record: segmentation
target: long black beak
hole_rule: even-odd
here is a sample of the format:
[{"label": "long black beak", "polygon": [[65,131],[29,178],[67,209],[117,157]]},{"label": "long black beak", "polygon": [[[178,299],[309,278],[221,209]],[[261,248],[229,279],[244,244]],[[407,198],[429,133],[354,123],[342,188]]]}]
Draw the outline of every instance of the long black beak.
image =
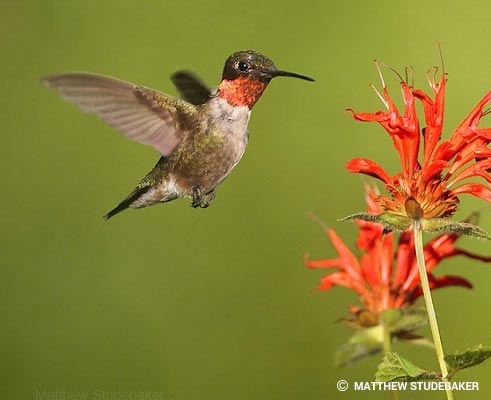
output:
[{"label": "long black beak", "polygon": [[291,77],[300,79],[314,82],[315,80],[312,78],[302,75],[290,72],[278,70],[273,70],[275,71],[271,71],[271,76],[272,78],[280,76]]}]

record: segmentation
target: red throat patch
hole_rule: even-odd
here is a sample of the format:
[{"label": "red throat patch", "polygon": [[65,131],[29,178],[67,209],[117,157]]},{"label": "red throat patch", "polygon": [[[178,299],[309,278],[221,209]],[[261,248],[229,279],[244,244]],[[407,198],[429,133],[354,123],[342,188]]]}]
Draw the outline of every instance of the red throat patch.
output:
[{"label": "red throat patch", "polygon": [[222,80],[218,88],[220,97],[224,98],[230,104],[234,106],[247,106],[251,109],[262,95],[268,84],[255,79],[240,77],[233,80]]}]

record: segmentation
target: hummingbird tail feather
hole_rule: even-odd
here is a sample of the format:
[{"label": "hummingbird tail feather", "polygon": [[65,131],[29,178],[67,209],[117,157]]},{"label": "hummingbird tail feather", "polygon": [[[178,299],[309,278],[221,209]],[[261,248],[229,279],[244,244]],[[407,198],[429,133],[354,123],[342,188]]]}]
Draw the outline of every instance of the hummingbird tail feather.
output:
[{"label": "hummingbird tail feather", "polygon": [[103,216],[103,220],[107,220],[130,207],[134,202],[149,190],[150,186],[141,186],[143,187],[138,187],[132,192],[121,202],[113,209]]}]

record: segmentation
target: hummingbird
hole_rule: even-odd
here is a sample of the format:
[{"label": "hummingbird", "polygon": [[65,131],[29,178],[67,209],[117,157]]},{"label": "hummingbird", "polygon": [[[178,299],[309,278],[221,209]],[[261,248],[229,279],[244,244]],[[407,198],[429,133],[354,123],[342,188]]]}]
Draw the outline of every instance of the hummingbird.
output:
[{"label": "hummingbird", "polygon": [[211,89],[192,73],[185,71],[178,71],[170,77],[183,99],[177,98],[155,90],[114,78],[85,72],[72,72],[53,75],[42,78],[42,83],[56,90],[62,98],[77,105],[85,112],[96,114],[125,136],[137,142],[151,146],[160,153],[160,158],[154,167],[138,184],[128,196],[104,216],[106,220],[128,208],[141,208],[182,198],[190,198],[192,207],[207,208],[215,198],[215,190],[231,172],[241,159],[248,143],[248,124],[252,109],[272,79],[280,76],[297,78],[309,81],[315,81],[304,75],[278,70],[270,59],[258,52],[248,50],[234,53],[226,60],[220,84],[215,89]]}]

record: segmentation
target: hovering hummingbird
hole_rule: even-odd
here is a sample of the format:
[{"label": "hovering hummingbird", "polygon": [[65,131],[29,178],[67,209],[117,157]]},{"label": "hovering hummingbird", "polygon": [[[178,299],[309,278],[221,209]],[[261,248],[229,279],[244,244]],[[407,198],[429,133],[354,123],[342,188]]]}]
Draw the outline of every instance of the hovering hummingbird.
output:
[{"label": "hovering hummingbird", "polygon": [[279,76],[291,77],[314,81],[309,77],[276,69],[272,61],[258,52],[249,50],[234,53],[226,60],[220,84],[216,89],[211,90],[191,73],[183,71],[175,73],[171,78],[184,100],[178,99],[155,90],[113,78],[90,73],[76,72],[47,76],[41,80],[44,84],[57,90],[61,97],[77,105],[84,111],[96,114],[130,139],[154,147],[161,155],[156,165],[124,200],[104,216],[106,220],[128,208],[140,208],[185,197],[192,199],[192,207],[207,208],[215,197],[215,190],[230,173],[240,160],[248,143],[248,123],[252,109],[272,79]]}]

